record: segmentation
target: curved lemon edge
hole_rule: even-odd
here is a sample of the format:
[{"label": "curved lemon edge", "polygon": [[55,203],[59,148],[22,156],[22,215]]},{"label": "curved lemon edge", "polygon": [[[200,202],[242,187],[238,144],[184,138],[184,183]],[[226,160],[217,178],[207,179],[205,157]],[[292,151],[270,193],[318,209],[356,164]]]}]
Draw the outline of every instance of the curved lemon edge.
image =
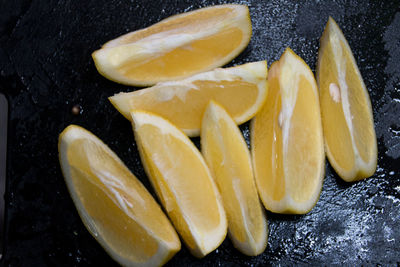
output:
[{"label": "curved lemon edge", "polygon": [[93,134],[82,127],[71,124],[64,129],[59,136],[58,148],[59,152],[59,159],[61,168],[68,190],[79,215],[85,227],[88,231],[110,256],[112,258],[117,262],[125,266],[149,266],[162,265],[168,261],[180,250],[181,246],[178,236],[176,236],[175,242],[166,242],[151,234],[153,232],[140,222],[136,221],[138,223],[149,232],[152,237],[158,242],[158,250],[150,259],[145,262],[133,262],[121,255],[110,247],[100,234],[96,233],[96,227],[93,225],[91,216],[87,212],[75,190],[71,179],[70,166],[67,156],[68,147],[73,141],[84,138],[91,140],[103,148],[117,161],[122,165],[125,166],[123,162],[119,158],[111,149]]},{"label": "curved lemon edge", "polygon": [[[262,202],[266,210],[274,213],[285,214],[305,214],[311,211],[315,206],[318,202],[322,189],[325,173],[325,160],[322,161],[320,169],[321,173],[318,177],[318,184],[316,188],[320,188],[314,192],[308,201],[300,203],[293,200],[290,196],[286,195],[284,198],[279,201],[276,201],[269,197],[263,190],[258,181],[257,168],[255,161],[252,161],[255,175],[255,179],[259,195]],[[250,128],[251,144],[254,144],[254,124],[257,118],[253,118],[250,124]],[[251,150],[252,159],[256,158],[255,157],[255,152],[252,145]],[[325,155],[322,156],[325,158]]]},{"label": "curved lemon edge", "polygon": [[327,23],[320,39],[320,46],[318,52],[318,57],[316,69],[316,78],[319,91],[320,89],[320,75],[319,70],[320,68],[324,50],[326,46],[330,41],[330,35],[332,31],[339,37],[349,52],[351,62],[357,74],[360,78],[362,90],[367,103],[367,107],[372,119],[370,123],[372,127],[372,131],[375,138],[373,138],[374,142],[371,147],[372,149],[372,156],[370,162],[365,162],[359,157],[357,147],[352,141],[355,159],[354,168],[351,170],[347,171],[340,167],[330,150],[328,142],[324,139],[325,151],[330,164],[341,179],[347,182],[355,182],[370,177],[375,173],[377,166],[377,161],[378,153],[376,136],[373,117],[372,107],[369,94],[362,77],[351,49],[343,33],[338,25],[333,18],[329,16]]},{"label": "curved lemon edge", "polygon": [[[127,119],[132,122],[132,117],[130,116],[130,111],[135,110],[134,109],[134,107],[132,108],[130,107],[129,102],[128,100],[125,100],[123,96],[137,91],[132,91],[134,92],[122,92],[109,97],[108,98],[108,99],[115,109]],[[147,90],[150,88],[145,88],[147,89],[141,89],[143,90]],[[129,111],[129,112],[127,112],[125,111]]]},{"label": "curved lemon edge", "polygon": [[319,122],[320,138],[319,143],[321,144],[320,151],[321,152],[320,157],[321,161],[318,170],[321,174],[317,175],[318,182],[316,188],[316,190],[308,202],[303,202],[303,204],[300,204],[292,199],[293,198],[288,198],[288,207],[284,213],[293,214],[305,214],[309,212],[314,208],[318,201],[321,193],[325,175],[325,154],[324,139],[321,112],[319,97],[319,93],[318,86],[316,81],[315,76],[309,66],[304,59],[295,53],[291,48],[287,47],[285,51],[284,56],[287,52],[295,59],[300,61],[305,68],[304,69],[310,79],[308,79],[312,86],[317,104],[317,114],[319,114]]},{"label": "curved lemon edge", "polygon": [[[262,234],[258,243],[254,242],[254,240],[249,240],[242,242],[238,241],[231,233],[228,229],[228,235],[234,247],[242,253],[247,256],[255,256],[259,255],[264,252],[268,244],[268,235],[269,233],[268,222],[265,218],[265,220],[263,220],[263,228],[266,230],[262,232]],[[262,207],[261,200],[260,199],[261,209],[264,217],[266,218],[266,213],[263,206]],[[247,229],[246,230],[248,233]]]},{"label": "curved lemon edge", "polygon": [[[176,229],[178,233],[182,238],[183,241],[194,257],[201,258],[205,256],[217,248],[224,240],[227,234],[227,220],[225,211],[222,204],[222,200],[216,185],[206,164],[201,154],[184,132],[173,124],[168,120],[154,113],[142,110],[132,110],[131,113],[133,130],[138,146],[138,150],[143,160],[144,150],[140,136],[137,132],[137,128],[144,124],[150,124],[162,128],[159,126],[165,126],[162,129],[168,131],[177,138],[187,144],[202,163],[202,165],[206,168],[216,199],[218,211],[221,219],[219,227],[206,235],[203,233],[198,233],[196,229],[194,229],[190,223],[190,219],[186,216],[182,209],[181,212],[190,231],[195,242],[195,248],[189,247],[186,242],[184,236],[182,236],[179,229]],[[151,177],[148,163],[144,160],[141,161],[148,177]],[[160,201],[163,199],[161,192],[155,191]],[[149,178],[153,188],[157,188],[152,178]],[[177,206],[180,207],[178,200],[176,198]]]},{"label": "curved lemon edge", "polygon": [[180,13],[175,14],[165,18],[147,27],[121,35],[103,44],[101,48],[115,47],[116,46],[125,44],[119,41],[128,37],[136,35],[149,29],[154,27],[156,28],[165,23],[169,21],[192,15],[192,14],[204,11],[210,9],[232,8],[239,13],[246,13],[250,19],[250,15],[249,11],[248,6],[240,4],[220,4],[222,5],[217,5],[200,8],[186,12]]},{"label": "curved lemon edge", "polygon": [[[257,100],[253,106],[245,112],[242,115],[233,117],[234,121],[235,121],[236,125],[240,125],[252,119],[261,109],[263,105],[266,101],[267,93],[268,89],[268,85],[267,81],[262,81],[258,86],[257,84],[258,89],[258,93]],[[196,137],[200,136],[201,129],[200,128],[198,129],[182,129],[183,132],[190,137]],[[261,89],[264,88],[266,89]]]},{"label": "curved lemon edge", "polygon": [[[354,182],[362,180],[373,176],[376,170],[377,166],[377,157],[373,157],[369,163],[365,163],[358,155],[355,158],[355,167],[351,170],[347,171],[340,167],[331,152],[327,142],[325,142],[325,146],[326,154],[330,164],[335,171],[342,180],[346,182]],[[377,149],[375,145],[374,151],[375,150],[374,154],[377,154]]]},{"label": "curved lemon edge", "polygon": [[[250,41],[252,33],[252,26],[249,11],[247,6],[243,6],[247,8],[240,12],[245,12],[243,20],[246,20],[246,25],[236,24],[234,25],[242,30],[243,36],[242,42],[239,46],[226,56],[203,68],[185,75],[175,76],[163,79],[143,80],[138,80],[126,77],[118,72],[114,67],[109,64],[107,57],[108,52],[114,48],[120,46],[104,47],[97,50],[92,53],[92,57],[96,68],[101,75],[106,78],[117,83],[134,86],[142,87],[155,85],[156,83],[161,82],[183,79],[190,76],[211,70],[224,65],[236,58],[248,45]],[[106,43],[106,44],[117,40],[129,34],[128,33]],[[178,16],[188,14],[186,13],[175,15]],[[242,16],[239,11],[238,17]],[[124,44],[124,46],[129,46],[129,44]],[[242,5],[233,5],[241,7]],[[164,22],[161,21],[157,23]],[[145,28],[141,30],[148,29]]]},{"label": "curved lemon edge", "polygon": [[[325,155],[322,121],[320,118],[321,142],[321,163],[318,169],[320,173],[317,177],[318,181],[315,192],[310,196],[309,200],[300,203],[295,201],[287,193],[282,200],[276,201],[269,197],[262,189],[259,183],[259,176],[257,173],[257,168],[255,160],[254,140],[255,136],[254,127],[257,118],[255,115],[250,124],[251,153],[254,173],[256,183],[260,198],[265,208],[271,212],[283,214],[305,214],[311,211],[318,201],[321,193],[325,174]],[[320,115],[320,110],[318,86],[315,81],[315,77],[307,63],[290,48],[287,47],[279,60],[272,64],[279,64],[283,58],[285,61],[288,54],[289,55],[300,61],[305,67],[308,76],[312,77],[314,81],[314,85],[313,87],[316,98],[318,111]]]},{"label": "curved lemon edge", "polygon": [[[265,60],[263,61],[253,62],[245,64],[227,68],[221,69],[226,71],[233,70],[243,68],[247,68],[251,71],[256,71],[259,75],[261,71],[261,65],[263,65],[262,68],[265,68],[265,79],[261,79],[256,85],[258,89],[258,94],[256,98],[256,102],[248,109],[243,112],[243,113],[233,117],[237,125],[247,122],[251,119],[259,112],[266,101],[267,97],[268,89],[267,76],[268,78],[268,70],[267,61]],[[136,109],[129,104],[129,94],[134,94],[139,92],[142,90],[153,90],[154,87],[149,87],[141,90],[129,92],[121,92],[109,97],[108,98],[112,105],[126,118],[131,121],[132,121],[130,114],[131,111]],[[191,129],[181,129],[184,133],[190,137],[196,137],[200,135],[200,128]],[[196,74],[192,76],[188,77],[188,79],[195,80],[195,79],[202,80],[206,80],[205,75],[214,71],[214,70],[208,72]],[[181,79],[182,82],[186,81],[186,79]]]},{"label": "curved lemon edge", "polygon": [[[246,224],[248,218],[245,217],[243,213],[241,214],[245,225],[243,225],[246,233],[246,240],[242,242],[237,239],[229,230],[229,220],[228,223],[228,235],[234,246],[237,249],[244,254],[248,256],[255,256],[261,254],[265,249],[267,245],[268,237],[268,224],[266,214],[260,200],[258,195],[258,191],[254,179],[254,172],[252,167],[251,156],[248,148],[246,143],[240,130],[237,126],[233,119],[225,109],[224,107],[214,100],[210,100],[203,115],[200,139],[201,143],[203,158],[206,159],[208,158],[207,154],[207,150],[202,149],[207,145],[206,135],[204,132],[206,128],[204,124],[205,118],[208,113],[216,119],[213,120],[222,119],[231,127],[232,134],[236,136],[236,139],[240,141],[241,146],[245,148],[248,160],[248,164],[252,170],[253,176],[252,184],[254,189],[256,193],[256,197],[259,201],[263,226],[264,231],[262,231],[259,243],[254,242],[253,236]],[[224,112],[223,113],[217,112],[218,109]],[[218,118],[215,117],[216,114]]]}]

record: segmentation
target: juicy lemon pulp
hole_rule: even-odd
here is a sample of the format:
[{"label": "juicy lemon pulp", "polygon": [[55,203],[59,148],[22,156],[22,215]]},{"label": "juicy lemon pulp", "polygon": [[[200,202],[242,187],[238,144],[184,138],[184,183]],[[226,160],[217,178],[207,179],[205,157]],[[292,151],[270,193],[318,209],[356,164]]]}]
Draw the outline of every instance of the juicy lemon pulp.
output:
[{"label": "juicy lemon pulp", "polygon": [[361,179],[369,176],[373,174],[376,168],[377,158],[377,147],[371,107],[369,96],[351,51],[343,34],[332,18],[330,18],[322,36],[317,68],[317,75],[320,91],[322,120],[324,128],[324,132],[327,154],[330,162],[338,174],[346,181],[352,181]]},{"label": "juicy lemon pulp", "polygon": [[201,137],[202,151],[204,157],[211,171],[221,193],[228,220],[229,233],[234,245],[242,252],[247,255],[258,255],[265,249],[267,240],[267,227],[266,218],[259,200],[253,174],[249,152],[246,144],[238,128],[233,120],[221,106],[212,101],[208,106],[203,117]]},{"label": "juicy lemon pulp", "polygon": [[[188,88],[184,94],[177,94],[169,98],[169,96],[163,96],[163,92],[157,92],[144,94],[140,97],[131,97],[129,105],[142,110],[150,110],[155,113],[164,115],[164,117],[172,121],[183,129],[190,129],[197,128],[201,123],[201,117],[197,114],[202,114],[210,98],[219,101],[228,106],[227,108],[234,110],[239,106],[244,110],[249,109],[256,100],[258,96],[258,89],[256,85],[240,81],[236,82],[230,81],[223,81],[219,82],[211,81],[194,81],[192,87]],[[228,97],[227,92],[233,95],[240,95],[244,97]],[[180,107],[179,110],[174,109],[170,109],[171,106]],[[159,101],[155,102],[153,98],[158,98]],[[190,105],[184,103],[194,103]]]},{"label": "juicy lemon pulp", "polygon": [[300,75],[300,80],[298,85],[300,89],[297,95],[296,102],[293,111],[289,133],[290,137],[288,141],[287,150],[287,176],[297,178],[293,179],[288,179],[288,186],[291,190],[291,196],[295,202],[302,202],[307,201],[310,195],[317,190],[319,185],[311,177],[317,175],[321,170],[321,156],[322,146],[316,147],[315,143],[321,142],[322,133],[319,106],[319,102],[311,83],[302,75]]},{"label": "juicy lemon pulp", "polygon": [[210,100],[215,100],[222,104],[234,118],[237,123],[242,123],[251,118],[261,107],[265,100],[267,91],[266,81],[267,73],[267,66],[265,61],[261,61],[224,69],[217,69],[213,71],[202,73],[180,81],[160,83],[152,87],[128,93],[120,93],[109,98],[113,105],[126,117],[130,120],[130,110],[134,109],[150,111],[159,114],[168,119],[175,124],[190,136],[198,135],[200,131],[201,119],[206,106]]},{"label": "juicy lemon pulp", "polygon": [[261,198],[266,208],[274,212],[285,213],[306,213],[314,206],[318,199],[321,190],[324,171],[324,159],[323,140],[317,88],[313,74],[306,64],[288,48],[278,62],[272,64],[268,77],[269,87],[269,92],[266,103],[256,116],[252,124],[252,146],[253,160],[256,180]]},{"label": "juicy lemon pulp", "polygon": [[60,161],[69,190],[80,215],[86,227],[115,260],[124,265],[156,265],[164,263],[180,249],[180,242],[174,230],[158,205],[144,187],[137,179],[123,164],[97,137],[77,126],[68,126],[60,136]]},{"label": "juicy lemon pulp", "polygon": [[158,57],[154,57],[146,60],[138,59],[128,60],[118,67],[118,71],[128,78],[134,80],[150,80],[157,76],[159,80],[168,80],[172,77],[190,76],[195,73],[200,69],[206,69],[210,63],[217,59],[222,59],[231,53],[241,42],[243,38],[242,33],[239,29],[232,28],[221,31],[220,33],[203,38],[189,43],[184,46],[173,49]]},{"label": "juicy lemon pulp", "polygon": [[[254,120],[252,126],[252,147],[254,153],[262,153],[263,155],[258,156],[253,153],[253,158],[256,176],[263,177],[262,179],[257,179],[258,187],[265,191],[265,194],[269,196],[275,201],[280,201],[285,195],[285,182],[282,165],[283,159],[283,155],[282,151],[283,147],[282,142],[282,134],[281,125],[278,120],[281,109],[281,94],[279,90],[279,80],[277,63],[273,63],[270,69],[268,79],[268,85],[269,89],[266,103]],[[269,128],[269,130],[264,130],[265,126]],[[262,118],[262,122],[257,118]],[[255,134],[260,135],[256,138]]]},{"label": "juicy lemon pulp", "polygon": [[[81,150],[83,142],[77,141],[72,144],[69,150],[68,157],[73,167],[71,171],[73,184],[81,200],[89,215],[93,220],[95,227],[100,230],[98,234],[102,235],[107,243],[114,244],[114,249],[132,257],[131,260],[137,260],[144,261],[150,258],[157,251],[158,243],[148,235],[141,225],[132,220],[116,203],[117,201],[116,197],[123,199],[128,203],[131,203],[129,196],[120,190],[116,192],[111,193],[111,188],[106,188],[103,181],[97,177],[109,175],[108,173],[93,173],[88,167],[88,159],[86,153]],[[108,162],[110,167],[120,172],[125,172],[126,176],[126,171],[117,167],[110,157],[104,159],[98,158],[99,162],[94,164],[104,162]],[[131,249],[138,252],[136,255],[128,255]],[[91,144],[87,144],[90,145],[95,149],[97,148]],[[167,234],[161,233],[168,238]],[[99,151],[101,154],[105,151]]]},{"label": "juicy lemon pulp", "polygon": [[[211,183],[204,182],[202,178],[209,176],[204,166],[200,161],[196,161],[186,155],[193,153],[184,142],[169,134],[163,134],[158,127],[150,125],[144,125],[139,129],[138,135],[147,137],[142,142],[143,149],[147,155],[152,155],[157,156],[149,162],[149,169],[155,170],[156,177],[154,177],[154,181],[165,181],[168,187],[174,188],[175,195],[164,199],[167,212],[177,208],[176,203],[180,202],[180,209],[185,210],[185,215],[189,217],[196,228],[201,232],[210,230],[218,226],[221,219],[217,209],[217,202]],[[181,179],[184,177],[192,177],[189,179]],[[159,157],[163,161],[156,161]],[[171,153],[171,151],[178,152],[180,153]],[[206,213],[211,209],[210,214]],[[197,192],[202,192],[202,194],[197,194]],[[181,202],[183,198],[186,202]],[[208,205],[203,201],[208,201]],[[168,189],[164,188],[161,191]]]},{"label": "juicy lemon pulp", "polygon": [[[330,148],[330,151],[340,166],[347,171],[353,170],[355,163],[355,155],[352,147],[350,131],[347,125],[344,113],[342,107],[341,99],[333,98],[331,93],[329,87],[337,85],[338,76],[336,67],[332,67],[333,62],[327,57],[322,57],[318,76],[327,78],[320,79],[320,88],[328,88],[328,90],[320,90],[321,108],[321,114],[324,121],[328,121],[335,122],[335,125],[324,131],[324,137]],[[331,46],[329,43],[326,48],[325,53],[333,55]],[[326,110],[329,112],[324,112]]]},{"label": "juicy lemon pulp", "polygon": [[173,224],[192,253],[198,257],[202,257],[217,247],[223,240],[226,234],[226,216],[220,200],[220,196],[207,167],[200,154],[188,138],[173,125],[159,116],[144,111],[133,111],[132,115],[135,134],[143,164],[158,195]]},{"label": "juicy lemon pulp", "polygon": [[[373,150],[368,148],[365,144],[372,144],[376,143],[374,127],[370,125],[373,121],[372,112],[366,112],[366,110],[371,111],[371,108],[368,94],[363,87],[363,82],[360,75],[357,75],[356,69],[350,60],[346,60],[346,80],[349,90],[348,92],[350,112],[352,114],[357,114],[357,119],[352,119],[354,130],[354,140],[359,154],[364,162],[367,162],[375,156]],[[342,50],[344,53],[344,58],[351,58],[351,51],[347,49],[342,41]],[[365,127],[367,121],[371,127]]]},{"label": "juicy lemon pulp", "polygon": [[205,26],[209,27],[212,26],[232,17],[232,13],[237,7],[245,8],[244,6],[232,5],[223,5],[212,8],[205,8],[172,16],[157,23],[147,28],[126,34],[114,40],[108,42],[102,47],[114,47],[114,46],[132,43],[150,36],[161,33],[178,31],[176,32],[182,32],[193,33],[198,31]]},{"label": "juicy lemon pulp", "polygon": [[98,71],[107,78],[122,83],[139,86],[156,84],[158,82],[180,79],[224,65],[238,55],[249,43],[251,35],[251,23],[248,8],[243,5],[217,5],[212,7],[197,10],[170,17],[145,29],[126,34],[105,44],[102,48],[93,53],[93,58]]}]

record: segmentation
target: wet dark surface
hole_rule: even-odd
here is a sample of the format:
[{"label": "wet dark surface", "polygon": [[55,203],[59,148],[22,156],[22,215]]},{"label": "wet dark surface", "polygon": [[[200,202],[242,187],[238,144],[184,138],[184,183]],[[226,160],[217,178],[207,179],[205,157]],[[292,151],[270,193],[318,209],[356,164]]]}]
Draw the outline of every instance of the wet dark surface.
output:
[{"label": "wet dark surface", "polygon": [[[133,89],[110,82],[98,74],[91,59],[91,53],[103,43],[124,33],[146,27],[170,15],[221,2],[215,1],[99,1],[0,1],[0,90],[8,95],[10,112],[6,205],[6,249],[2,264],[9,266],[111,266],[115,264],[84,228],[69,196],[61,174],[57,154],[58,134],[70,123],[81,125],[94,133],[113,149],[146,186],[150,188],[139,159],[130,124],[108,102],[107,97],[120,91],[128,91]],[[192,257],[184,247],[168,265],[205,265],[209,266],[230,265],[362,265],[400,265],[400,259],[400,84],[400,10],[398,1],[278,1],[240,1],[249,5],[253,24],[253,36],[249,47],[229,65],[265,59],[270,63],[279,58],[285,47],[289,46],[315,70],[319,38],[329,15],[337,21],[352,48],[372,100],[379,151],[378,170],[372,178],[355,183],[343,183],[327,162],[326,176],[320,199],[316,206],[309,214],[302,216],[282,216],[269,213],[269,243],[265,252],[257,257],[246,257],[237,252],[228,239],[214,252],[200,260]],[[243,125],[242,129],[248,138],[248,125]],[[79,112],[72,109],[78,104]]]}]

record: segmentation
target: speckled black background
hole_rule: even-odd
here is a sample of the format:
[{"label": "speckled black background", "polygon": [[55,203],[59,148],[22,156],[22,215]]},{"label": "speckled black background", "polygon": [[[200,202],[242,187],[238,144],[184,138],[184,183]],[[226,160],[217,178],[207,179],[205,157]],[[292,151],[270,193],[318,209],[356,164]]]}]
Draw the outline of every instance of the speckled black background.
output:
[{"label": "speckled black background", "polygon": [[[143,28],[171,15],[218,3],[220,1],[150,1],[106,0],[80,1],[0,0],[0,90],[7,94],[10,104],[6,207],[6,250],[1,263],[6,266],[111,266],[115,264],[85,229],[68,194],[58,163],[57,146],[58,135],[67,125],[74,123],[83,126],[98,136],[113,149],[146,186],[150,188],[139,158],[130,125],[108,102],[107,97],[118,92],[136,89],[110,82],[98,74],[91,58],[91,53],[107,41],[127,32]],[[302,216],[283,216],[269,213],[269,243],[265,252],[257,257],[246,257],[237,252],[227,238],[217,250],[200,260],[193,258],[185,247],[169,262],[169,266],[272,265],[400,265],[400,119],[400,1],[241,1],[249,6],[253,25],[253,37],[247,49],[229,65],[267,59],[269,64],[278,59],[288,45],[315,70],[319,38],[329,15],[338,22],[350,44],[371,97],[379,148],[378,172],[371,178],[355,183],[343,183],[327,163],[326,176],[319,202],[309,214]],[[75,115],[70,111],[75,104],[82,107],[80,115]],[[241,129],[248,139],[248,124]]]}]

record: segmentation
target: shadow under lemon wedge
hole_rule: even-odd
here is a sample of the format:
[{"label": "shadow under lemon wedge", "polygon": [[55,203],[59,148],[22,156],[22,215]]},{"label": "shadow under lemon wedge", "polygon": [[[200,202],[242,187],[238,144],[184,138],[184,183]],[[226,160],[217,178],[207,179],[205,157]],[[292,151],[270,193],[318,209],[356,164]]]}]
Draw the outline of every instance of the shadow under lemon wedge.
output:
[{"label": "shadow under lemon wedge", "polygon": [[200,258],[206,255],[218,247],[226,237],[227,231],[227,221],[220,195],[209,170],[201,154],[188,137],[180,130],[167,120],[155,114],[144,111],[131,111],[134,133],[143,165],[148,176],[163,206],[176,229],[193,255]]},{"label": "shadow under lemon wedge", "polygon": [[102,246],[113,259],[123,266],[158,266],[165,263],[180,250],[181,246],[179,238],[171,224],[159,206],[150,194],[140,182],[128,169],[112,150],[108,148],[103,142],[90,132],[79,126],[69,125],[59,136],[59,157],[62,171],[72,199],[85,226],[92,235]]},{"label": "shadow under lemon wedge", "polygon": [[259,61],[245,64],[229,68],[222,68],[207,72],[198,74],[182,80],[159,83],[152,87],[127,93],[119,93],[109,98],[110,101],[120,113],[131,121],[130,110],[145,110],[158,114],[167,119],[185,132],[188,136],[196,136],[200,135],[201,120],[205,109],[210,100],[214,100],[223,105],[238,125],[252,118],[260,109],[264,103],[267,95],[267,65],[266,61]]},{"label": "shadow under lemon wedge", "polygon": [[176,15],[165,19],[149,27],[126,34],[108,42],[92,54],[97,70],[105,77],[116,82],[137,86],[149,86],[161,81],[166,81],[179,79],[222,66],[237,56],[249,43],[252,31],[248,7],[244,5],[227,4],[218,5]]},{"label": "shadow under lemon wedge", "polygon": [[320,113],[318,91],[314,76],[307,64],[288,47],[279,60],[271,65],[268,75],[268,96],[265,104],[259,113],[254,118],[251,124],[251,149],[256,183],[258,187],[260,197],[266,209],[278,213],[285,213],[304,214],[311,210],[318,200],[321,191],[324,174],[324,167],[325,157],[323,143],[323,137]]},{"label": "shadow under lemon wedge", "polygon": [[236,248],[243,253],[249,256],[255,256],[260,254],[266,249],[268,232],[267,227],[267,221],[264,209],[259,199],[254,177],[250,155],[247,145],[237,125],[224,108],[215,102],[211,101],[204,114],[202,122],[201,135],[201,147],[202,153],[208,165],[221,194],[228,221],[229,236]]},{"label": "shadow under lemon wedge", "polygon": [[376,169],[377,163],[377,144],[374,126],[371,104],[367,89],[364,83],[351,50],[342,32],[334,20],[330,17],[324,31],[320,41],[320,47],[318,55],[317,72],[317,78],[320,94],[321,111],[327,157],[335,170],[342,179],[348,182],[359,180],[373,175]]}]

